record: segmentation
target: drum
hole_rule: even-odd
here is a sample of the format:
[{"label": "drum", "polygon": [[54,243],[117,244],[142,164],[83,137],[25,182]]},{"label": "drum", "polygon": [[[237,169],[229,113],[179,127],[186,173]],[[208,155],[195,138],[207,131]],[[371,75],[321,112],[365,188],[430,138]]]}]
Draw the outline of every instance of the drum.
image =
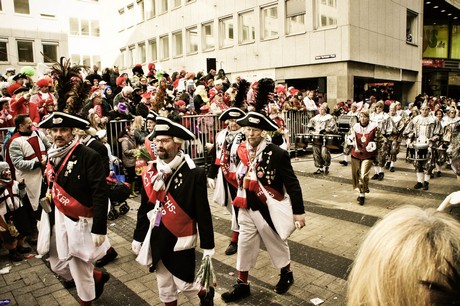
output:
[{"label": "drum", "polygon": [[309,139],[307,136],[307,134],[297,134],[295,138],[295,142],[296,146],[303,148],[304,148],[308,145]]},{"label": "drum", "polygon": [[339,149],[341,146],[343,142],[343,138],[342,135],[327,134],[323,137],[325,137],[325,147],[329,149]]},{"label": "drum", "polygon": [[353,125],[358,122],[358,118],[356,116],[350,115],[342,115],[337,119],[338,131],[339,133],[343,134],[348,133],[348,132]]},{"label": "drum", "polygon": [[324,135],[322,134],[315,134],[311,133],[313,134],[309,134],[310,139],[311,137],[311,142],[317,145],[323,145],[324,139]]},{"label": "drum", "polygon": [[407,160],[412,161],[424,161],[428,160],[428,146],[426,145],[409,145],[407,148]]}]

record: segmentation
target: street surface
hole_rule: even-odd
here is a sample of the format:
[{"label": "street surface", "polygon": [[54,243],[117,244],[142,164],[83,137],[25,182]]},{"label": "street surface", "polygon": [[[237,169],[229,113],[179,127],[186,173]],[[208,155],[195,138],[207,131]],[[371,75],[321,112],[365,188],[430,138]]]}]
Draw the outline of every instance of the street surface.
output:
[{"label": "street surface", "polygon": [[[310,300],[316,298],[323,300],[323,305],[345,305],[346,279],[355,254],[363,238],[373,224],[391,210],[405,204],[411,204],[421,207],[437,207],[446,195],[459,189],[452,170],[443,170],[443,177],[431,179],[429,191],[414,190],[415,174],[412,165],[399,160],[396,165],[396,172],[392,173],[386,170],[384,181],[371,181],[365,205],[361,206],[356,203],[357,192],[352,190],[351,181],[351,165],[344,167],[338,163],[343,157],[334,153],[329,175],[312,175],[315,170],[311,153],[297,158],[293,158],[293,166],[301,183],[306,212],[307,226],[300,231],[296,230],[289,240],[295,283],[285,295],[277,295],[273,289],[279,278],[277,270],[272,267],[268,254],[262,246],[256,267],[250,271],[251,297],[232,305],[314,305]],[[112,244],[119,254],[117,259],[104,267],[112,276],[105,287],[104,295],[92,305],[163,305],[158,298],[155,275],[137,263],[131,249],[132,236],[140,197],[128,201],[131,208],[128,214],[108,223],[108,234]],[[18,264],[9,262],[6,252],[3,248],[0,252],[0,269],[8,266],[12,269],[6,274],[0,275],[0,300],[11,299],[10,305],[79,305],[75,288],[67,290],[49,269],[45,260],[32,257]],[[224,252],[230,240],[230,217],[225,209],[211,202],[212,190],[208,189],[214,224],[216,247],[216,253],[213,260],[218,282],[216,290],[215,305],[225,305],[220,298],[221,293],[229,290],[236,279],[235,261],[236,255],[226,256]],[[178,305],[190,305],[181,294]],[[201,250],[197,248],[197,259],[201,260]],[[404,153],[400,153],[400,159],[404,158]]]}]

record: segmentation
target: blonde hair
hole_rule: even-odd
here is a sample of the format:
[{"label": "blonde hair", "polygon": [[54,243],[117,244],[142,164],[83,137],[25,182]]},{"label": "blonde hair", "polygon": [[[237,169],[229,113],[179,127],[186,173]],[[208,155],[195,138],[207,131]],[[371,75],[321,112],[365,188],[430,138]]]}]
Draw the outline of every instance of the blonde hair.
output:
[{"label": "blonde hair", "polygon": [[144,118],[141,116],[135,116],[134,121],[133,119],[132,127],[137,130],[142,130],[144,125]]},{"label": "blonde hair", "polygon": [[[352,268],[348,281],[348,306],[365,305],[377,306],[382,305],[445,305],[446,301],[453,302],[451,295],[460,284],[460,223],[452,217],[442,212],[438,212],[433,209],[423,209],[413,206],[405,206],[391,212],[371,229],[361,246]],[[446,291],[439,290],[440,287]]]}]

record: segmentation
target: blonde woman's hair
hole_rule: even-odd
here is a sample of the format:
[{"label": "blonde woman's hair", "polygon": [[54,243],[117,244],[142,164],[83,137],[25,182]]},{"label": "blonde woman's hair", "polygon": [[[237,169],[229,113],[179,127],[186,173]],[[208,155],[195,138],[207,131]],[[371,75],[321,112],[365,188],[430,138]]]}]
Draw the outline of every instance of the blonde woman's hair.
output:
[{"label": "blonde woman's hair", "polygon": [[137,130],[141,130],[143,128],[144,124],[144,118],[141,116],[135,116],[134,121],[133,119],[132,127],[136,129]]},{"label": "blonde woman's hair", "polygon": [[361,246],[352,268],[348,281],[348,306],[367,305],[371,306],[396,305],[459,305],[460,301],[458,289],[460,285],[460,223],[448,214],[430,209],[425,210],[414,206],[405,206],[391,212],[371,229]]}]

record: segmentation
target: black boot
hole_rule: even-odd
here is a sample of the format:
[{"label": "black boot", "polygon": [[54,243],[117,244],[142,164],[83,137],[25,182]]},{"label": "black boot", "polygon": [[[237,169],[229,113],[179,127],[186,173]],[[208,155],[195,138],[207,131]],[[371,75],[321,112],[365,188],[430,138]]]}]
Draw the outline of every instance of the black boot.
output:
[{"label": "black boot", "polygon": [[[101,271],[97,271],[103,274],[102,275],[98,281],[95,280],[95,291],[96,295],[95,300],[99,298],[102,294],[104,289],[105,282],[106,284],[110,278],[110,277],[109,273]],[[93,274],[96,273],[98,272],[93,272]]]},{"label": "black boot", "polygon": [[17,250],[18,253],[22,254],[26,254],[32,252],[32,248],[31,247],[17,246],[16,250]]},{"label": "black boot", "polygon": [[417,182],[415,186],[414,185],[414,189],[420,189],[424,186],[423,185],[421,182]]},{"label": "black boot", "polygon": [[237,243],[233,242],[231,242],[228,246],[225,252],[226,255],[232,255],[236,253],[237,251]]},{"label": "black boot", "polygon": [[291,271],[282,271],[280,275],[280,279],[279,281],[276,285],[274,289],[275,292],[279,294],[283,294],[288,291],[288,290],[290,287],[294,282],[293,276],[293,272]]},{"label": "black boot", "polygon": [[9,258],[10,260],[15,262],[19,262],[23,260],[23,256],[19,254],[17,250],[15,249],[11,250],[9,250]]},{"label": "black boot", "polygon": [[210,287],[208,293],[207,291],[205,295],[199,297],[200,299],[200,306],[212,306],[214,305],[213,300],[215,294],[214,289],[213,287]]},{"label": "black boot", "polygon": [[233,290],[230,292],[226,292],[221,295],[222,300],[225,302],[234,302],[249,296],[250,294],[250,287],[249,283],[242,283],[244,282],[238,279],[237,284],[233,285]]},{"label": "black boot", "polygon": [[102,267],[111,262],[118,256],[118,254],[113,247],[110,247],[107,251],[106,255],[105,255],[100,259],[96,261],[95,266],[98,267]]},{"label": "black boot", "polygon": [[423,190],[428,190],[429,188],[429,182],[425,181],[423,184]]}]

